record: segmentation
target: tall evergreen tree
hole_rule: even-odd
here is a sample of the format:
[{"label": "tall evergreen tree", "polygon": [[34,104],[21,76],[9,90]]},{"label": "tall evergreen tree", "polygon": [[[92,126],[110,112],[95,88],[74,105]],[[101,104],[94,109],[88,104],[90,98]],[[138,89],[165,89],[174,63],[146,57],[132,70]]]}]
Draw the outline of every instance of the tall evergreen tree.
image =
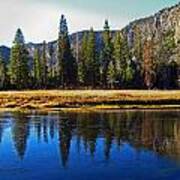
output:
[{"label": "tall evergreen tree", "polygon": [[[174,51],[176,47],[174,36],[174,31],[171,30],[163,34],[162,38],[160,42],[160,46],[159,51],[157,54],[158,63],[157,64],[157,87],[161,89],[173,88],[177,88],[177,78],[178,80],[177,73],[176,62],[175,62],[173,57]],[[175,82],[172,82],[172,78],[173,80]],[[173,84],[175,85],[172,85]]]},{"label": "tall evergreen tree", "polygon": [[58,42],[58,61],[57,70],[59,85],[63,87],[67,87],[76,85],[77,77],[77,64],[76,60],[73,56],[71,51],[70,42],[68,34],[68,29],[66,20],[63,14],[61,17],[60,24],[60,26]]},{"label": "tall evergreen tree", "polygon": [[87,51],[88,39],[88,35],[86,32],[83,36],[82,43],[79,56],[78,69],[78,79],[81,85],[86,85],[87,79],[86,80],[87,74],[87,63],[86,65],[87,59]]},{"label": "tall evergreen tree", "polygon": [[120,32],[117,32],[115,36],[114,45],[113,57],[115,66],[114,70],[116,75],[116,82],[118,83],[117,85],[121,88],[130,87],[130,84],[133,82],[135,74],[135,63],[131,60],[131,56],[130,51],[128,45],[127,37]]},{"label": "tall evergreen tree", "polygon": [[41,60],[41,56],[39,48],[38,47],[35,51],[33,61],[34,59],[33,68],[33,75],[35,86],[35,88],[41,88],[42,82],[42,75]]},{"label": "tall evergreen tree", "polygon": [[49,80],[51,85],[53,85],[54,81],[53,83],[55,74],[54,67],[54,59],[53,54],[54,56],[54,51],[53,44],[50,44],[49,49],[49,55],[48,70],[48,82]]},{"label": "tall evergreen tree", "polygon": [[169,81],[168,88],[171,89],[177,89],[178,87],[178,65],[176,61],[174,60],[173,60],[169,62],[168,65],[168,83]]},{"label": "tall evergreen tree", "polygon": [[116,74],[115,67],[113,62],[112,60],[109,64],[108,68],[107,79],[108,87],[110,88],[114,88],[115,86],[116,78]]},{"label": "tall evergreen tree", "polygon": [[[113,59],[114,57],[116,75],[116,79],[120,87],[123,88],[126,86],[126,82],[127,80],[129,84],[129,76],[130,77],[129,73],[133,71],[131,70],[132,66],[130,66],[130,62],[131,56],[130,58],[130,53],[128,45],[127,38],[123,36],[123,34],[119,32],[117,32],[115,38],[114,44]],[[127,75],[128,77],[126,77]]]},{"label": "tall evergreen tree", "polygon": [[118,87],[119,86],[121,81],[121,62],[120,64],[121,60],[122,52],[121,53],[122,49],[122,36],[120,32],[116,32],[114,42],[114,46],[113,57],[115,65],[114,67],[114,71],[116,79],[116,83]]},{"label": "tall evergreen tree", "polygon": [[96,48],[96,43],[95,34],[93,28],[91,28],[89,33],[88,35],[87,50],[87,54],[86,67],[87,65],[86,79],[87,85],[94,87],[97,85],[98,85],[99,79],[99,65],[97,57]]},{"label": "tall evergreen tree", "polygon": [[42,80],[42,84],[43,88],[46,88],[48,83],[47,80],[48,82],[48,74],[47,59],[47,50],[46,43],[44,40],[43,45],[42,53],[41,60],[41,66]]},{"label": "tall evergreen tree", "polygon": [[14,88],[23,89],[28,87],[29,83],[29,76],[28,59],[28,52],[25,46],[24,41],[25,43],[24,38],[22,32],[19,28],[16,33],[14,43],[13,41],[13,46],[11,50],[11,54],[9,67],[9,71],[10,81]]},{"label": "tall evergreen tree", "polygon": [[101,56],[102,54],[101,60],[102,62],[101,63],[102,69],[101,80],[104,87],[107,87],[107,84],[108,80],[107,82],[108,72],[108,67],[112,59],[112,55],[113,49],[111,39],[112,41],[111,36],[110,29],[107,19],[105,22],[103,36],[103,49],[101,53],[102,53]]},{"label": "tall evergreen tree", "polygon": [[132,88],[136,87],[135,84],[137,82],[133,82],[135,81],[136,71],[136,67],[135,63],[131,60],[129,60],[127,64],[127,66],[125,72],[125,88]]},{"label": "tall evergreen tree", "polygon": [[6,70],[6,66],[3,59],[1,55],[0,56],[0,90],[5,89],[7,84],[7,77]]}]

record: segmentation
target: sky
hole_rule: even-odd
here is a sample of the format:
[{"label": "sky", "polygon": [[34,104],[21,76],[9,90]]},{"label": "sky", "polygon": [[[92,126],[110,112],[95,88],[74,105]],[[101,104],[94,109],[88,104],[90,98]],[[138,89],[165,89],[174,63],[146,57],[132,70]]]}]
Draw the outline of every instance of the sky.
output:
[{"label": "sky", "polygon": [[163,8],[177,4],[180,0],[0,0],[0,45],[11,46],[17,28],[21,28],[24,34],[26,42],[31,42],[38,43],[44,41],[42,40],[51,41],[57,39],[59,22],[59,19],[62,13],[66,16],[70,33],[74,32],[88,29],[92,27],[96,30],[100,30],[103,28],[104,20],[108,18],[112,30],[113,29],[119,29],[123,27],[133,20],[148,16],[153,14],[159,10],[163,9]]}]

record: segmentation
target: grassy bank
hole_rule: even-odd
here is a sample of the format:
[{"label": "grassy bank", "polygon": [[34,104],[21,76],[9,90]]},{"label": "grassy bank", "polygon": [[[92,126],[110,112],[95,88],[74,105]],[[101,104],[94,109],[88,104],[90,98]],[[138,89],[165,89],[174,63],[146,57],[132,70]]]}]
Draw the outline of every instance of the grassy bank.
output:
[{"label": "grassy bank", "polygon": [[74,109],[78,110],[83,109],[111,109],[130,108],[128,109],[135,108],[167,108],[180,108],[180,91],[149,91],[127,90],[120,91],[118,90],[63,90],[48,90],[50,91],[44,90],[45,91],[14,91],[0,92],[0,109],[16,109],[14,108],[22,109],[42,109],[44,108],[51,109],[55,108],[60,109]]}]

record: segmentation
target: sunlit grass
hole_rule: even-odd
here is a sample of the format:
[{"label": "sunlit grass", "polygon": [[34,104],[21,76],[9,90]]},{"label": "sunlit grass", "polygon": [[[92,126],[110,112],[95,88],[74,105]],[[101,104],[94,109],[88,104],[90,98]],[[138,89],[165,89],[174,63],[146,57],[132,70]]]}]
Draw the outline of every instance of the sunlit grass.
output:
[{"label": "sunlit grass", "polygon": [[[0,108],[33,108],[31,109],[38,108],[77,108],[85,106],[94,106],[101,107],[105,106],[109,108],[113,107],[118,108],[123,106],[134,107],[138,104],[149,105],[147,104],[155,105],[159,102],[162,102],[161,107],[165,103],[164,105],[168,106],[168,102],[173,106],[177,107],[180,102],[180,91],[163,91],[155,90],[151,91],[141,90],[40,90],[36,91],[14,91],[0,92]],[[134,102],[134,106],[132,105]]]}]

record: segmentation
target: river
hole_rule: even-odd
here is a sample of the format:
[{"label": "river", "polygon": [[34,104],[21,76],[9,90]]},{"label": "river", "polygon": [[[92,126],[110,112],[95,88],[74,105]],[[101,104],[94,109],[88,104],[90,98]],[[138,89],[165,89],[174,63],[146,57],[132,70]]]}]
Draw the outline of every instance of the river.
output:
[{"label": "river", "polygon": [[4,112],[0,113],[0,179],[5,180],[57,180],[61,179],[66,180],[104,180],[109,179],[113,180],[126,179],[179,179],[180,177],[180,111],[176,110],[172,111],[129,111],[112,111],[102,112],[80,113],[44,112],[33,112],[29,113],[15,112]]}]

